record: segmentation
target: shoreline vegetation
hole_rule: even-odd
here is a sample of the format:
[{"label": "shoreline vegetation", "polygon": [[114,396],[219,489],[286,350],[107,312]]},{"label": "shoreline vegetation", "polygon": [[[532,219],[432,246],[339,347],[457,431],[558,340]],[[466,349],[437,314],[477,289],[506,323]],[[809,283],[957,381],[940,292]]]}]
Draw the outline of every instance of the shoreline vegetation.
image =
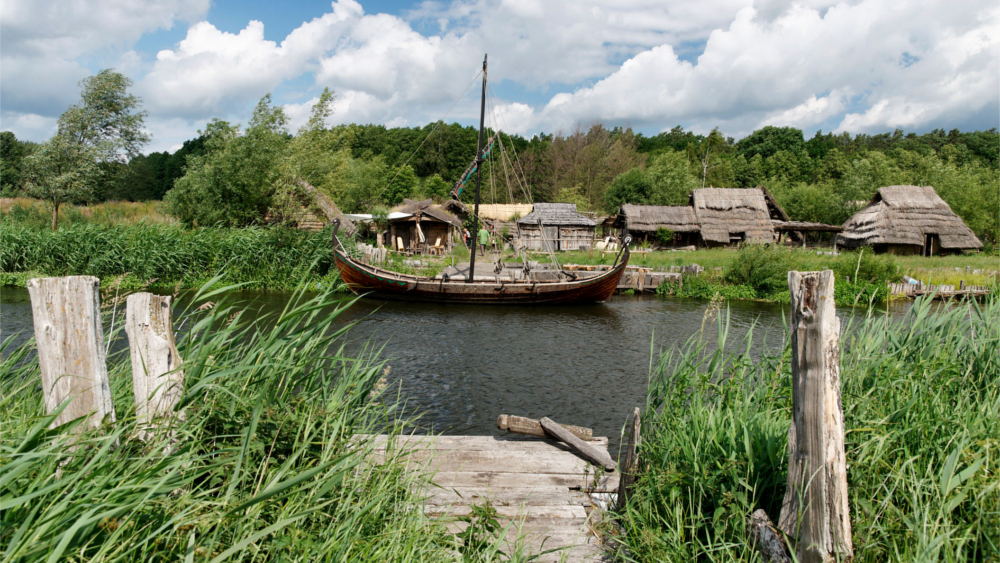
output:
[{"label": "shoreline vegetation", "polygon": [[[848,470],[848,498],[856,563],[891,561],[934,562],[994,561],[1000,553],[1000,329],[1000,301],[994,295],[983,303],[966,302],[947,308],[936,307],[929,299],[919,298],[903,318],[874,314],[852,317],[842,328],[840,368]],[[759,561],[746,526],[748,515],[760,507],[777,523],[786,485],[788,461],[787,437],[792,409],[789,338],[787,331],[779,347],[767,347],[759,360],[750,356],[752,329],[741,343],[729,340],[729,316],[720,301],[713,302],[700,331],[681,348],[653,351],[639,456],[641,470],[627,506],[616,513],[622,526],[618,539],[634,561]]]},{"label": "shoreline vegetation", "polygon": [[[311,291],[346,290],[333,264],[329,230],[304,231],[277,225],[233,228],[186,227],[170,217],[160,202],[129,203],[123,202],[84,206],[62,205],[59,230],[48,229],[48,216],[38,201],[22,198],[0,202],[0,287],[24,287],[29,278],[68,275],[93,275],[120,289],[168,291],[197,288],[214,277],[245,290],[290,291],[301,285]],[[831,268],[837,273],[837,305],[862,305],[889,300],[886,285],[907,275],[933,284],[997,285],[997,277],[987,274],[998,265],[993,252],[928,258],[913,256],[894,257],[864,252],[841,252],[839,256],[827,256],[828,248],[799,249],[772,245],[676,252],[660,251],[633,255],[631,264],[659,269],[696,264],[706,269],[698,276],[685,275],[681,288],[667,283],[656,290],[659,295],[703,299],[721,298],[779,303],[788,303],[786,280],[788,270],[810,271]],[[452,257],[419,257],[431,266],[419,269],[403,264],[404,257],[390,253],[389,270],[432,276],[451,263]],[[597,252],[559,252],[561,264],[608,264],[615,256]],[[468,262],[468,250],[459,243],[454,254],[455,262]],[[535,253],[532,258],[547,263],[548,255]],[[505,251],[504,262],[519,262]]]}]

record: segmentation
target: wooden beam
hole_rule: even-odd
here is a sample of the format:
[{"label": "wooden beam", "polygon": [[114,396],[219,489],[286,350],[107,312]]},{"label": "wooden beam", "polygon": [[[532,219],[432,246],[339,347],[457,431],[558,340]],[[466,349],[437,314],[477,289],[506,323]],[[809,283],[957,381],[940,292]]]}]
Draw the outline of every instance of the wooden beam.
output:
[{"label": "wooden beam", "polygon": [[638,472],[638,449],[641,439],[641,415],[639,407],[635,407],[630,421],[629,428],[630,429],[625,454],[625,458],[621,468],[621,474],[619,485],[617,502],[619,507],[624,507],[627,503],[632,487]]},{"label": "wooden beam", "polygon": [[608,471],[614,471],[617,465],[606,451],[599,450],[590,445],[559,424],[546,417],[539,421],[545,432],[554,438],[563,442],[574,449],[580,456],[596,465],[602,466]]},{"label": "wooden beam", "polygon": [[820,272],[788,272],[791,301],[791,327],[793,406],[793,418],[788,437],[789,453],[788,483],[778,526],[795,541],[798,560],[807,563],[850,559],[853,553],[848,507],[843,414],[841,403],[839,371],[839,324],[834,305],[834,276],[831,270]]},{"label": "wooden beam", "polygon": [[173,415],[182,395],[184,375],[180,370],[181,362],[172,331],[171,297],[142,292],[130,295],[127,300],[125,332],[128,336],[130,352],[134,393],[137,416],[147,422],[164,415]]},{"label": "wooden beam", "polygon": [[64,401],[70,401],[49,427],[55,427],[81,417],[89,417],[85,424],[78,426],[78,431],[99,427],[103,421],[114,422],[116,418],[107,371],[101,316],[98,278],[90,276],[71,276],[58,278],[37,278],[29,280],[27,284],[31,302],[34,328],[46,411],[51,415]]},{"label": "wooden beam", "polygon": [[[543,437],[548,436],[543,429],[538,420],[512,415],[501,414],[498,418],[497,424],[499,429],[521,434]],[[565,428],[578,437],[584,440],[593,440],[593,431],[589,428],[580,427],[569,425],[561,425]]]}]

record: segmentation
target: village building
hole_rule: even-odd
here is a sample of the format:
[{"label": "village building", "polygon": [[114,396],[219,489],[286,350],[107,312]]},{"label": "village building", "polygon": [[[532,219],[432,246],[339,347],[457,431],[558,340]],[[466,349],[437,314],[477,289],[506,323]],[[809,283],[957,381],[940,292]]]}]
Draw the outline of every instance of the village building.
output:
[{"label": "village building", "polygon": [[612,226],[615,231],[630,234],[635,240],[651,240],[657,242],[656,235],[663,229],[673,232],[673,246],[698,245],[700,236],[700,226],[692,206],[666,206],[623,204],[617,215],[612,217]]},{"label": "village building", "polygon": [[342,213],[330,197],[310,184],[304,181],[299,181],[300,189],[291,196],[290,205],[285,206],[284,212],[268,212],[264,220],[269,223],[281,223],[294,226],[299,229],[316,231],[321,230],[335,219],[341,219],[341,231],[349,235],[353,234],[356,230],[356,225]]},{"label": "village building", "polygon": [[517,220],[517,226],[520,245],[526,249],[543,251],[590,250],[594,241],[596,221],[578,212],[575,203],[536,203],[530,213]]},{"label": "village building", "polygon": [[431,199],[416,201],[406,199],[402,205],[395,208],[389,216],[389,232],[390,240],[388,245],[391,249],[417,253],[442,253],[448,251],[453,243],[454,230],[461,228],[462,222],[457,218],[433,203]]},{"label": "village building", "polygon": [[874,251],[895,254],[916,254],[927,256],[981,249],[982,244],[969,227],[953,212],[948,204],[938,196],[932,186],[890,186],[880,188],[869,204],[845,222],[836,243],[847,248],[870,246]]}]

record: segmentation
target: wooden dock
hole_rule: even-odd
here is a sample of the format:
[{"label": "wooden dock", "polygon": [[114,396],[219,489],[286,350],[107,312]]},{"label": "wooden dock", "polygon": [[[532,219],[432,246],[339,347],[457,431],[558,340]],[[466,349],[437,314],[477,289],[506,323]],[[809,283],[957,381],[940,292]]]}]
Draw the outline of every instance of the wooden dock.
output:
[{"label": "wooden dock", "polygon": [[921,296],[932,296],[936,299],[965,298],[979,298],[987,296],[990,292],[989,286],[965,286],[957,288],[953,285],[932,285],[901,283],[889,283],[889,291],[891,295],[903,295],[910,298],[915,298]]},{"label": "wooden dock", "polygon": [[[497,512],[504,527],[512,523],[506,538],[505,552],[517,542],[519,534],[526,554],[544,554],[536,561],[601,561],[604,553],[598,531],[601,510],[595,498],[617,492],[619,477],[617,472],[606,473],[602,468],[596,468],[559,441],[518,435],[501,436],[403,436],[395,438],[392,447],[406,449],[409,463],[432,472],[433,488],[422,492],[425,514],[450,520],[448,527],[457,534],[469,525],[456,519],[470,514],[472,506],[489,502]],[[389,446],[388,436],[376,436],[377,454]],[[589,444],[607,451],[608,438],[594,438]]]}]

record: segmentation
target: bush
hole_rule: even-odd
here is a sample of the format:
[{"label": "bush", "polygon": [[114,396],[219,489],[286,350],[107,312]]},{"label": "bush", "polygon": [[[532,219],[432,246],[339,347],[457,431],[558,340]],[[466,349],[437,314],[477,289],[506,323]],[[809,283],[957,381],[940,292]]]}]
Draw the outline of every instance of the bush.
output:
[{"label": "bush", "polygon": [[787,274],[790,262],[788,252],[780,247],[756,244],[746,244],[741,247],[737,256],[725,267],[723,279],[729,284],[749,286],[760,294],[770,294],[787,288]]},{"label": "bush", "polygon": [[883,284],[901,280],[901,270],[897,261],[892,255],[884,254],[880,255],[863,249],[858,252],[845,252],[839,256],[834,266],[834,270],[839,279],[844,279],[849,276],[852,283],[867,282]]}]

